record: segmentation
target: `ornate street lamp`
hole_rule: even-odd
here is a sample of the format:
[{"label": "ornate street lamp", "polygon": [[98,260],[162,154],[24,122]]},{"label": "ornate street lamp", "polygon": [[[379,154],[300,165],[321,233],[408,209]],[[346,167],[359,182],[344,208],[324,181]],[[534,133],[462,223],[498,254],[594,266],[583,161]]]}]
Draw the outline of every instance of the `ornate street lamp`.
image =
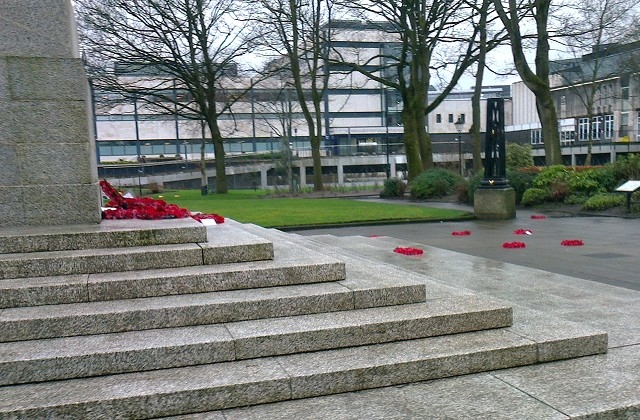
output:
[{"label": "ornate street lamp", "polygon": [[461,133],[464,125],[464,121],[463,121],[461,116],[460,115],[454,125],[458,133],[457,142],[458,140],[458,151],[460,168],[460,172],[461,176],[464,176],[464,159],[462,154],[462,150]]}]

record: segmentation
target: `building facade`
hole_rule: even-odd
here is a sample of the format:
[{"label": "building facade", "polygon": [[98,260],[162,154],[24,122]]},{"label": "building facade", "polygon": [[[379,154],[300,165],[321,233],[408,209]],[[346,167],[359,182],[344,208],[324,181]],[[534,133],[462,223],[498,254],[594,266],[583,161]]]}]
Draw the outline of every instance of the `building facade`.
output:
[{"label": "building facade", "polygon": [[[321,149],[323,154],[343,156],[390,153],[403,154],[403,129],[401,117],[402,103],[397,92],[356,72],[330,66],[327,86],[323,102],[323,143]],[[108,162],[165,159],[199,160],[202,149],[207,158],[213,158],[213,146],[207,141],[208,131],[201,121],[185,118],[170,112],[161,112],[148,107],[143,101],[134,99],[120,100],[112,95],[94,92],[98,160],[102,163]],[[226,141],[226,153],[230,155],[277,152],[289,146],[298,157],[310,156],[307,127],[288,79],[281,77],[261,81],[235,103],[228,114],[223,114],[218,121]],[[436,154],[451,154],[458,150],[458,138],[462,143],[464,152],[470,153],[471,147],[468,132],[472,122],[471,91],[453,91],[428,117],[428,128]],[[396,45],[378,25],[351,21],[333,21],[332,47],[348,58],[375,67],[383,64],[375,58],[384,55]],[[510,86],[490,86],[483,89],[483,103],[487,98],[502,97],[510,101],[511,93]],[[140,77],[140,69],[120,67],[121,77]],[[167,89],[173,89],[173,95],[188,101],[188,95],[167,80]],[[239,92],[253,83],[247,76],[244,81],[233,78]],[[461,136],[457,133],[454,124],[460,118],[464,123]],[[482,105],[481,131],[484,131],[486,105]],[[429,96],[430,102],[441,93],[433,89]],[[507,122],[511,117],[511,106],[507,106]],[[146,68],[144,77],[153,77]],[[162,79],[162,72],[155,75]]]}]

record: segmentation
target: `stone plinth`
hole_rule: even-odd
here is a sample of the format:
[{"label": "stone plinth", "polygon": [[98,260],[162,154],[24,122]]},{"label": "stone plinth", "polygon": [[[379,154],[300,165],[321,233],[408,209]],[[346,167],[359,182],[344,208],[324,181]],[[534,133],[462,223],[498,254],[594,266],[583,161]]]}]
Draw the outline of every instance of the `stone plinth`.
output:
[{"label": "stone plinth", "polygon": [[511,219],[516,217],[515,202],[515,190],[509,186],[505,188],[480,188],[475,192],[474,199],[474,213],[477,218],[481,220],[504,220]]},{"label": "stone plinth", "polygon": [[86,76],[79,52],[71,5],[68,0],[3,0],[0,4],[0,215],[0,227],[28,225],[59,225],[100,223],[100,192],[95,161],[95,146],[88,112],[89,96]]}]

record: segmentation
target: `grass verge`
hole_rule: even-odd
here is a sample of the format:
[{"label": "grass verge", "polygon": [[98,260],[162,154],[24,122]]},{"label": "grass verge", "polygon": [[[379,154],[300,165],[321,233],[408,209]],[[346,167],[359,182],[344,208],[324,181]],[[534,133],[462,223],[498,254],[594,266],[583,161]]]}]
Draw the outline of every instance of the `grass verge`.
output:
[{"label": "grass verge", "polygon": [[287,228],[300,227],[378,223],[389,223],[450,220],[464,220],[472,217],[470,213],[464,211],[389,203],[374,203],[342,198],[268,198],[263,191],[232,190],[226,195],[212,195],[202,196],[199,191],[187,190],[189,191],[170,191],[154,196],[188,209],[208,213],[215,213],[245,223],[252,223],[265,227]]}]

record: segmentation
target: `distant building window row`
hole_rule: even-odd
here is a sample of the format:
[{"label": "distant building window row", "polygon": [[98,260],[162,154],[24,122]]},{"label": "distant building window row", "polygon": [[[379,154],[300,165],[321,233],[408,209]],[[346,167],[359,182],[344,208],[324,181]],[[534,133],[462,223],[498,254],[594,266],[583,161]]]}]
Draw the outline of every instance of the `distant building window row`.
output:
[{"label": "distant building window row", "polygon": [[588,141],[590,130],[591,130],[591,140],[610,139],[614,137],[614,114],[604,115],[605,116],[599,115],[590,119],[585,117],[579,118],[578,123],[578,140],[583,141]]},{"label": "distant building window row", "polygon": [[[454,114],[448,114],[448,122],[451,123],[455,123],[457,120],[454,119]],[[436,114],[436,123],[442,123],[442,114]],[[460,120],[464,123],[466,119],[466,118],[465,114],[460,114],[459,116]]]}]

